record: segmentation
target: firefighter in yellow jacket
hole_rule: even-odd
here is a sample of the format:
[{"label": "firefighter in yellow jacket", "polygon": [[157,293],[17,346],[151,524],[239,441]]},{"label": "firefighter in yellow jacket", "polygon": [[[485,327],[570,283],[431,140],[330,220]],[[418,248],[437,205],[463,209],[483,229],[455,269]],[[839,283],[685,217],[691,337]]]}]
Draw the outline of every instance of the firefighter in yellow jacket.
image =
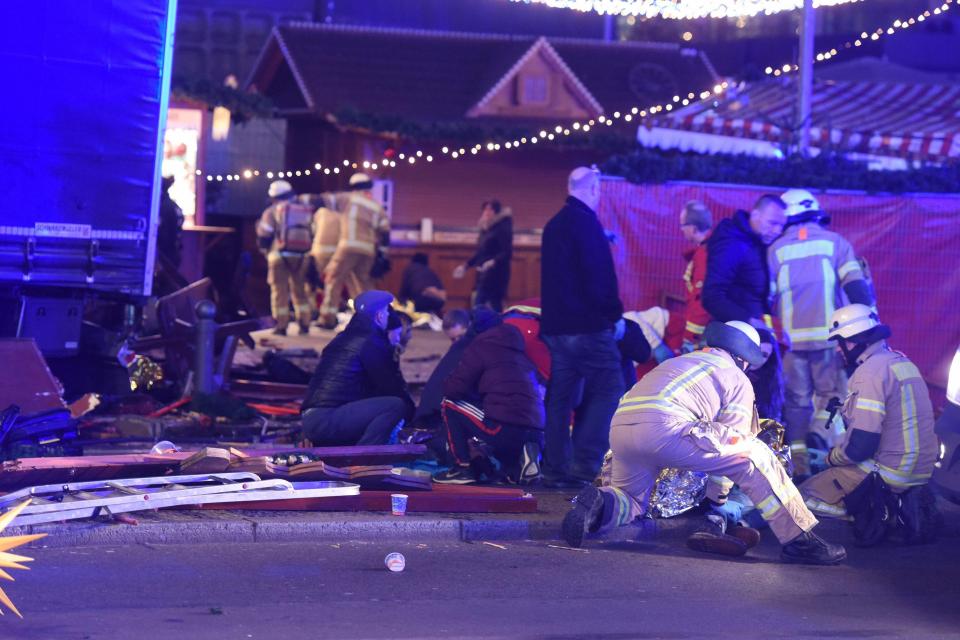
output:
[{"label": "firefighter in yellow jacket", "polygon": [[841,441],[830,450],[827,461],[831,467],[802,483],[800,490],[810,508],[818,514],[840,517],[846,515],[843,499],[875,469],[894,493],[902,493],[912,487],[925,485],[931,477],[938,455],[938,443],[934,430],[934,416],[927,386],[917,368],[906,356],[889,348],[885,340],[890,336],[889,328],[879,322],[877,315],[871,308],[861,304],[851,304],[833,313],[830,339],[836,342],[843,355],[850,376],[847,397],[842,409],[842,416],[847,428]]},{"label": "firefighter in yellow jacket", "polygon": [[325,295],[320,311],[320,325],[326,328],[334,328],[337,324],[336,315],[340,304],[342,287],[347,286],[350,296],[354,298],[365,291],[373,289],[373,281],[370,273],[373,266],[378,246],[388,242],[390,228],[388,219],[382,205],[372,195],[373,181],[367,174],[357,173],[349,178],[350,192],[334,196],[336,210],[340,213],[340,233],[336,248],[324,271]]},{"label": "firefighter in yellow jacket", "polygon": [[311,314],[307,276],[311,258],[309,254],[313,240],[313,210],[296,199],[292,187],[287,181],[279,180],[270,184],[268,194],[273,201],[260,217],[256,229],[256,233],[261,250],[266,254],[268,266],[268,280],[271,290],[271,311],[276,324],[274,334],[285,335],[290,321],[290,303],[292,299],[301,333],[308,334]]},{"label": "firefighter in yellow jacket", "polygon": [[702,335],[707,348],[667,360],[641,379],[622,399],[613,420],[610,437],[613,454],[612,479],[610,487],[585,487],[562,523],[562,534],[571,546],[580,547],[587,532],[602,532],[644,516],[660,470],[667,468],[698,471],[730,478],[753,501],[782,545],[781,559],[786,562],[812,564],[837,564],[847,556],[843,547],[825,542],[811,531],[817,523],[774,453],[754,435],[754,391],[744,372],[749,365],[762,362],[759,333],[751,326],[735,320],[725,324],[713,320]]},{"label": "firefighter in yellow jacket", "polygon": [[860,264],[849,242],[840,235],[825,228],[830,219],[810,192],[793,188],[781,196],[787,207],[787,223],[783,234],[767,250],[774,306],[793,347],[783,357],[785,389],[783,417],[797,476],[810,475],[806,440],[809,433],[818,435],[829,444],[833,435],[826,430],[827,406],[831,398],[844,396],[841,362],[833,346],[827,339],[830,320],[834,310],[850,302],[872,306],[874,301]]}]

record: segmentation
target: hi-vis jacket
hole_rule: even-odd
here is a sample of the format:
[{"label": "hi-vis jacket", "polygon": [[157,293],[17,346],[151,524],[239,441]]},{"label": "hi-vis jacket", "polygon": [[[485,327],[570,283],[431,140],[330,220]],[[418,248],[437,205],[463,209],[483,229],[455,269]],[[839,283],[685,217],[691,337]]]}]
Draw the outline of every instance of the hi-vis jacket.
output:
[{"label": "hi-vis jacket", "polygon": [[782,321],[784,329],[791,339],[793,349],[801,351],[829,349],[833,346],[827,341],[830,319],[834,311],[845,304],[841,287],[851,282],[865,278],[851,246],[843,237],[813,222],[791,225],[767,250],[774,307]]},{"label": "hi-vis jacket", "polygon": [[702,297],[703,288],[707,270],[707,247],[705,242],[685,254],[688,263],[684,273],[684,277],[687,293],[686,299],[684,339],[696,344],[700,338],[711,318],[710,314],[703,308]]},{"label": "hi-vis jacket", "polygon": [[340,235],[337,247],[338,251],[375,255],[378,242],[379,235],[389,233],[390,227],[389,220],[381,204],[364,193],[358,192],[337,194],[335,200],[336,208],[342,215],[340,223]]},{"label": "hi-vis jacket", "polygon": [[754,393],[751,383],[726,352],[712,349],[704,349],[667,360],[646,375],[622,398],[613,420],[614,425],[659,422],[676,423],[678,428],[699,438],[706,438],[722,449],[733,447],[754,432]]},{"label": "hi-vis jacket", "polygon": [[341,236],[341,214],[335,210],[322,205],[314,212],[314,226],[315,232],[311,254],[320,257],[329,257],[335,252]]},{"label": "hi-vis jacket", "polygon": [[[904,355],[890,349],[881,341],[870,346],[860,359],[861,363],[850,378],[848,385],[848,396],[842,410],[847,429],[844,439],[829,453],[829,463],[834,466],[856,465],[867,473],[876,469],[889,485],[899,488],[923,484],[930,478],[938,455],[938,443],[934,431],[934,417],[927,386],[916,366]],[[851,460],[844,454],[853,429],[880,434],[879,446],[873,458],[859,463]]]}]

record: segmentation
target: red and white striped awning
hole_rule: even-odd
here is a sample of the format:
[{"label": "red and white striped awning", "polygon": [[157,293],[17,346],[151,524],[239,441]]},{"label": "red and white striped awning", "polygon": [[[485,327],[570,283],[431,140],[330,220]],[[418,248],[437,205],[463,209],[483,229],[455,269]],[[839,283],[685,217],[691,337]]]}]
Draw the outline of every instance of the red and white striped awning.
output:
[{"label": "red and white striped awning", "polygon": [[[826,81],[814,84],[811,136],[812,145],[821,149],[828,148],[843,152],[936,161],[960,157],[960,86],[945,84],[906,84]],[[647,122],[650,130],[665,129],[760,141],[775,144],[790,144],[796,121],[796,81],[792,79],[772,80],[749,85],[720,99],[710,98]]]}]

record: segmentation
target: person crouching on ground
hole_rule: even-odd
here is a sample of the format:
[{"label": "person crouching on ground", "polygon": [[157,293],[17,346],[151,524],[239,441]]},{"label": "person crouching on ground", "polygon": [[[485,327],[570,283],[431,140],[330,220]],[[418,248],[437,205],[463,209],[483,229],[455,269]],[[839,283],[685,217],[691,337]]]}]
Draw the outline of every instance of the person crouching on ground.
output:
[{"label": "person crouching on ground", "polygon": [[847,554],[842,546],[825,542],[811,531],[817,522],[771,449],[752,435],[754,391],[744,372],[748,366],[762,363],[758,331],[743,322],[733,321],[726,324],[714,321],[709,324],[703,335],[707,348],[668,360],[649,373],[622,398],[613,421],[610,438],[613,452],[612,485],[601,488],[587,486],[577,495],[573,509],[563,519],[562,534],[570,546],[580,547],[587,532],[605,532],[645,515],[659,472],[666,467],[730,477],[755,504],[782,545],[781,558],[784,562],[827,565],[842,562]]},{"label": "person crouching on ground", "polygon": [[534,366],[525,354],[523,337],[516,327],[504,324],[498,315],[488,328],[476,335],[465,350],[456,368],[444,384],[445,397],[441,408],[447,431],[449,447],[456,465],[434,477],[435,482],[449,484],[471,484],[480,481],[484,460],[471,460],[469,438],[476,437],[491,447],[507,478],[520,484],[530,484],[540,479],[540,454],[544,423],[544,408]]},{"label": "person crouching on ground", "polygon": [[304,434],[315,444],[325,446],[386,444],[395,430],[399,430],[412,414],[414,406],[399,368],[394,347],[389,340],[386,332],[392,295],[384,291],[372,290],[359,295],[355,301],[356,313],[344,330],[333,339],[322,352],[319,363],[308,388],[306,398],[301,408]]}]

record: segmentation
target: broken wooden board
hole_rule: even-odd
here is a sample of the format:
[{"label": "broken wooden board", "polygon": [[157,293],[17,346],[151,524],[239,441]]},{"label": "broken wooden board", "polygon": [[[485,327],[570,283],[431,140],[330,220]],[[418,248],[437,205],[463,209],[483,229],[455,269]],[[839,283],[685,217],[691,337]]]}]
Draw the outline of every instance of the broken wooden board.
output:
[{"label": "broken wooden board", "polygon": [[[192,456],[195,452],[172,452],[164,454],[119,454],[115,455],[43,458],[24,458],[0,463],[0,491],[8,491],[36,485],[127,478],[160,476],[176,470],[182,462]],[[336,467],[352,465],[385,464],[412,460],[427,453],[425,445],[383,445],[379,446],[318,447],[305,449],[261,447],[244,451],[247,455],[253,457],[285,454],[306,453]]]},{"label": "broken wooden board", "polygon": [[350,472],[346,469],[332,466],[322,461],[317,461],[301,464],[289,468],[290,481],[322,481],[326,480],[337,481],[351,481]]},{"label": "broken wooden board", "polygon": [[180,464],[179,471],[182,475],[196,475],[210,473],[219,473],[227,470],[231,465],[231,455],[229,451],[225,449],[210,447],[206,447],[194,453]]},{"label": "broken wooden board", "polygon": [[[432,491],[414,492],[408,494],[407,513],[536,513],[538,508],[537,498],[521,489],[454,485],[435,485]],[[212,504],[196,507],[201,509],[319,511],[374,511],[391,512],[391,494],[398,491],[382,491],[362,490],[358,496],[344,496],[315,499]]]},{"label": "broken wooden board", "polygon": [[390,465],[373,465],[371,466],[355,466],[345,468],[349,473],[349,481],[360,485],[362,489],[383,490],[398,490],[431,491],[433,483],[429,474],[401,467],[394,467]]}]

